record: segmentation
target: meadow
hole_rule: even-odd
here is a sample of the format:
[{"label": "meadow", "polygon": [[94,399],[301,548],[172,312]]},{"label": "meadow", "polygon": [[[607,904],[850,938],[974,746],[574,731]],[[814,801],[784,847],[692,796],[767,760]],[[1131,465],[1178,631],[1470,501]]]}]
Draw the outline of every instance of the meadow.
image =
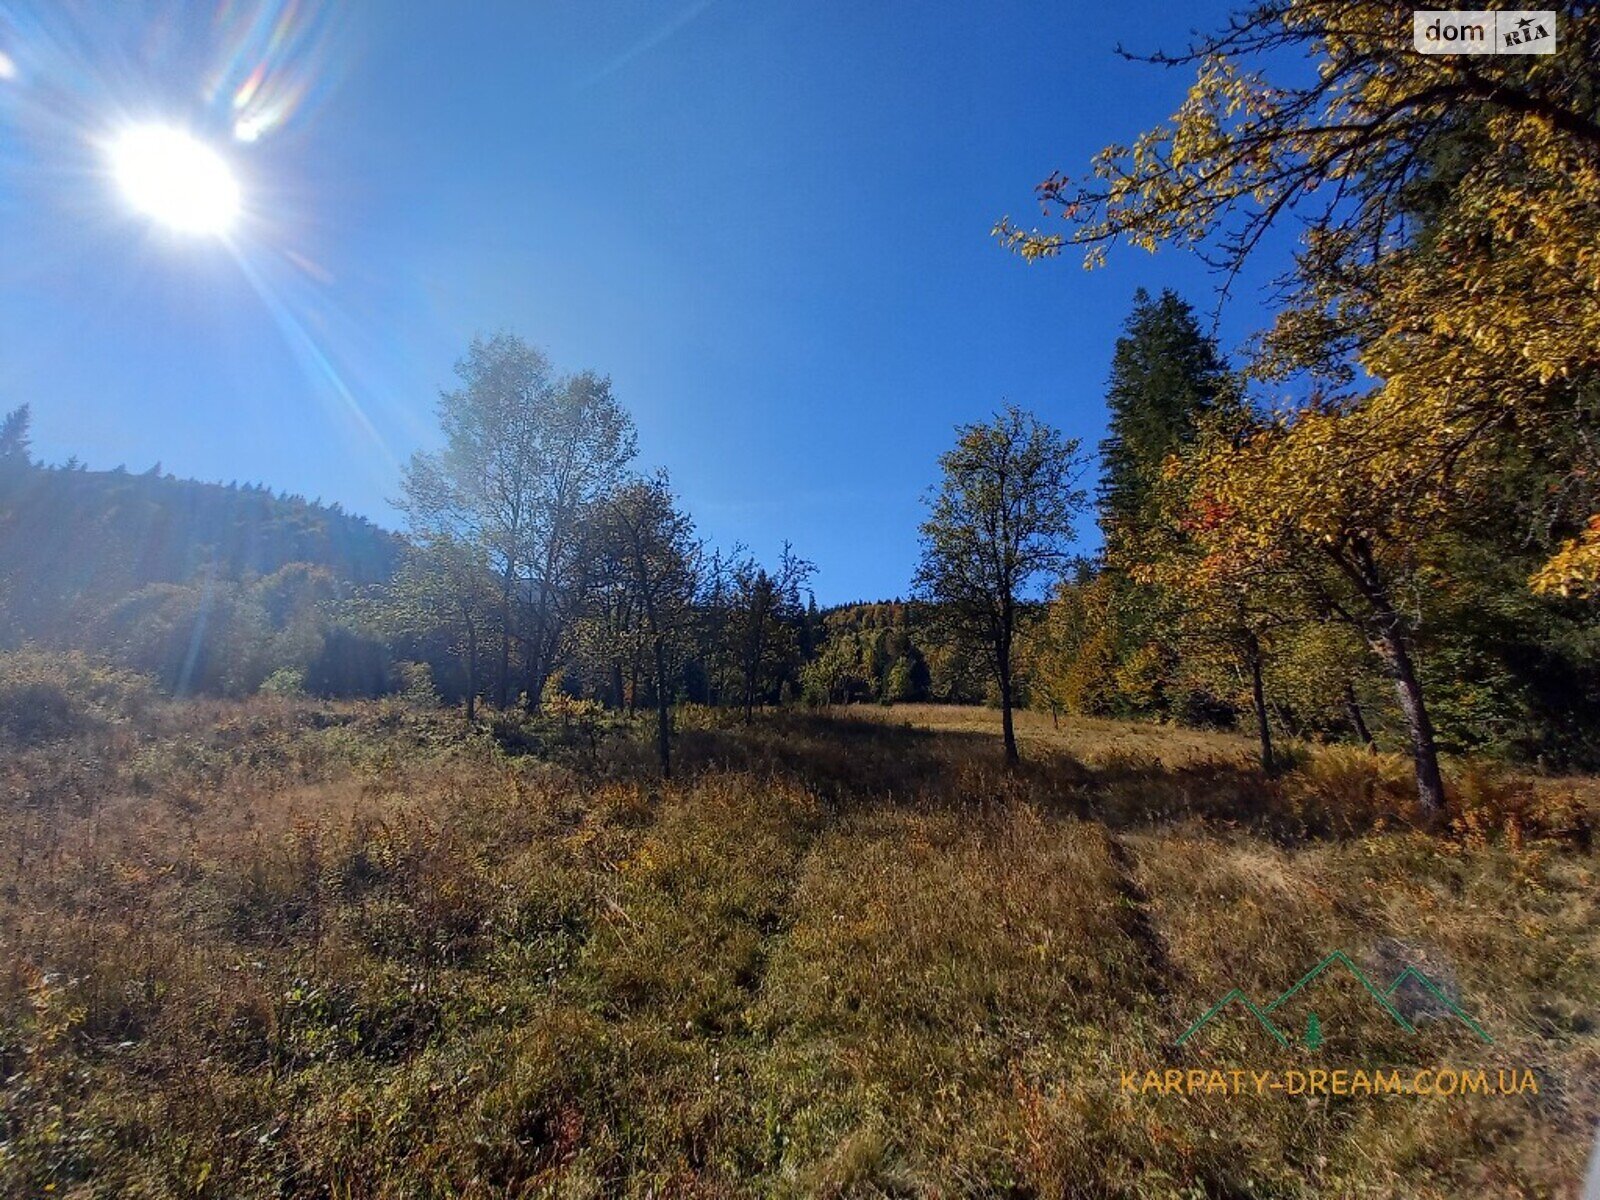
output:
[{"label": "meadow", "polygon": [[[680,708],[675,780],[655,779],[647,730],[622,718],[497,716],[469,729],[458,713],[401,701],[163,700],[139,679],[74,659],[14,657],[0,671],[0,1195],[73,1197],[458,1196],[1554,1197],[1575,1195],[1600,1103],[1594,783],[1451,764],[1449,823],[1427,834],[1411,826],[1409,764],[1349,747],[1295,747],[1291,770],[1270,780],[1250,765],[1249,740],[1159,726],[1021,715],[1022,766],[1004,767],[992,710],[907,706],[734,714]],[[1236,1013],[1180,1047],[1178,1035],[1233,986],[1264,1004],[1334,949],[1386,983],[1403,962],[1420,968],[1493,1039],[1479,1040],[1442,1010],[1410,1010],[1417,1033],[1384,1023],[1347,978],[1316,998],[1325,1046],[1279,1045]],[[1539,1087],[1513,1095],[1178,1095],[1128,1089],[1146,1071],[1370,1065],[1532,1070]]]}]

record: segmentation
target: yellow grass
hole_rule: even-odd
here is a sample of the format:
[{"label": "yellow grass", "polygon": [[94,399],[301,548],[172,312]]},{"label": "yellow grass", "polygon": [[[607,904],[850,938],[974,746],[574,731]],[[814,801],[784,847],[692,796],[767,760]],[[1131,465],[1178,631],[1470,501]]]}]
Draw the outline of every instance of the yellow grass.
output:
[{"label": "yellow grass", "polygon": [[[611,726],[595,747],[535,722],[510,740],[542,754],[512,755],[453,715],[388,705],[260,702],[127,709],[97,699],[42,742],[10,743],[0,773],[0,1195],[101,1197],[946,1196],[1067,1197],[1572,1197],[1600,1102],[1592,1086],[1600,1063],[1600,893],[1580,811],[1488,775],[1463,788],[1447,834],[1404,831],[1405,774],[1365,757],[1313,759],[1281,781],[1261,778],[1237,740],[1162,728],[1024,717],[1030,763],[1004,769],[986,710],[854,710],[825,717],[770,713],[748,728],[717,713],[684,713],[678,781],[653,780],[647,729]],[[1489,1046],[1448,1021],[1405,1036],[1345,978],[1311,993],[1328,1045],[1283,1047],[1231,1018],[1183,1048],[1177,1036],[1233,986],[1265,1004],[1331,950],[1342,950],[1385,983],[1403,961],[1422,967],[1494,1036]],[[1540,1093],[1452,1098],[1129,1095],[1123,1072],[1318,1066],[1531,1068]],[[1297,1008],[1284,1027],[1298,1040],[1309,1016]]]},{"label": "yellow grass", "polygon": [[[1123,721],[1062,714],[1055,722],[1047,713],[1019,709],[1014,714],[1014,727],[1020,748],[1066,753],[1089,763],[1117,755],[1143,757],[1173,767],[1211,759],[1250,762],[1257,753],[1255,741],[1237,733],[1191,729],[1149,722]],[[931,704],[901,704],[890,707],[863,705],[832,709],[833,714],[857,720],[873,720],[927,730],[999,737],[1001,730],[1000,710],[986,707]]]}]

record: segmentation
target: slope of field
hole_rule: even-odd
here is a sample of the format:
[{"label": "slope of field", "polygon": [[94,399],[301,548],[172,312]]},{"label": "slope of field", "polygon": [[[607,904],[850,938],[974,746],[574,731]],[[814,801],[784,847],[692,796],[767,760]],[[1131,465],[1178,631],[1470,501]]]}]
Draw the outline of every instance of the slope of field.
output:
[{"label": "slope of field", "polygon": [[[457,716],[388,704],[156,703],[125,679],[79,678],[48,721],[0,719],[0,940],[0,1194],[24,1196],[807,1196],[1408,1197],[1573,1195],[1600,1102],[1596,877],[1585,800],[1565,784],[1538,788],[1475,771],[1457,777],[1451,832],[1427,836],[1404,829],[1404,765],[1329,751],[1280,781],[1263,780],[1223,745],[1153,728],[1067,723],[1062,746],[1046,746],[1049,721],[1028,723],[1030,762],[1008,773],[981,712],[766,716],[747,729],[707,713],[681,713],[680,781],[653,782],[642,733],[550,723],[465,733]],[[1166,1094],[1129,1089],[1147,1073],[1377,1067],[1534,1072],[1538,1090],[1505,1095]],[[1277,1010],[1283,1045],[1236,1004],[1180,1047],[1176,1039],[1232,988],[1265,1007],[1333,950],[1385,988],[1411,965],[1493,1038],[1487,1043],[1429,996],[1394,996],[1415,1032],[1400,1027],[1343,969],[1326,971]],[[1324,1045],[1307,1046],[1308,1004]]]}]

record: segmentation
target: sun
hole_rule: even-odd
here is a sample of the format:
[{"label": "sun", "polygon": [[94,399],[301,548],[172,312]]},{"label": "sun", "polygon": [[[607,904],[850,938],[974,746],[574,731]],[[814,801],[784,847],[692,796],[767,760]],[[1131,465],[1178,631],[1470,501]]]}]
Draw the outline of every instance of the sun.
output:
[{"label": "sun", "polygon": [[218,235],[228,232],[240,212],[240,186],[223,158],[207,145],[181,130],[161,125],[141,125],[124,132],[112,146],[111,157],[116,180],[134,208],[163,225],[185,234]]}]

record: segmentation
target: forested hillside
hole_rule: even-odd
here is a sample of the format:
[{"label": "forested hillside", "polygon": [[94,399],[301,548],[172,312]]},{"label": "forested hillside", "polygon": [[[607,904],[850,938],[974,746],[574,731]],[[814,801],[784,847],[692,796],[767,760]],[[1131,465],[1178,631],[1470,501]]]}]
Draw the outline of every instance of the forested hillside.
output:
[{"label": "forested hillside", "polygon": [[220,484],[178,479],[160,471],[90,470],[75,461],[53,467],[33,462],[28,455],[26,407],[11,413],[0,436],[0,645],[90,649],[157,676],[171,691],[253,692],[276,668],[293,665],[323,672],[330,688],[373,691],[373,680],[359,681],[323,658],[331,602],[390,578],[403,545],[397,536],[340,509],[250,484]]}]

